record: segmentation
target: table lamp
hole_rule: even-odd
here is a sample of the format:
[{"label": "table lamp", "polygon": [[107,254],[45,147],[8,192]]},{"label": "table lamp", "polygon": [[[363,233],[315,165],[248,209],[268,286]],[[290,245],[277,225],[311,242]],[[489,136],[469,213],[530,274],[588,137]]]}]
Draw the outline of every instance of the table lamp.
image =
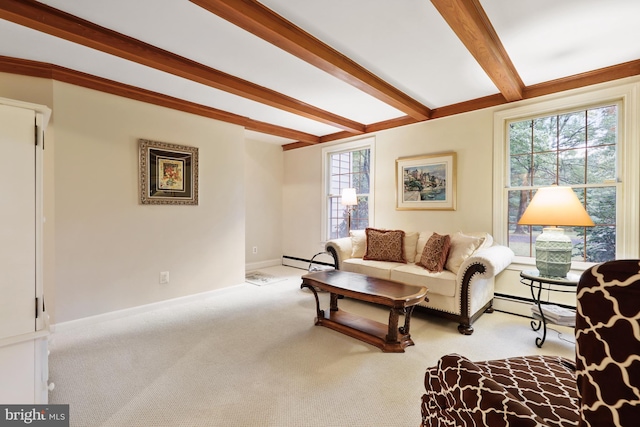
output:
[{"label": "table lamp", "polygon": [[572,243],[570,237],[564,234],[564,229],[557,226],[595,226],[575,193],[571,187],[557,186],[551,186],[538,189],[519,221],[519,225],[544,225],[543,233],[538,236],[535,243],[536,266],[541,276],[546,277],[566,277],[571,267]]},{"label": "table lamp", "polygon": [[356,189],[354,188],[343,188],[341,195],[341,204],[346,206],[348,216],[347,221],[347,231],[349,234],[351,227],[351,215],[352,207],[358,204],[357,200]]}]

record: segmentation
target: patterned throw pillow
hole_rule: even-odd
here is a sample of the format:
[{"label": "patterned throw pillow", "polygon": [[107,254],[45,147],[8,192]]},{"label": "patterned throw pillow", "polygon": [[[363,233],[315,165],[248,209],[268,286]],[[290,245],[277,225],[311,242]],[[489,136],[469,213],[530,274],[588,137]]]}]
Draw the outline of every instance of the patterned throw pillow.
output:
[{"label": "patterned throw pillow", "polygon": [[425,245],[420,259],[416,264],[421,266],[432,272],[442,272],[448,256],[451,243],[450,235],[440,235],[436,233],[433,233]]},{"label": "patterned throw pillow", "polygon": [[363,259],[368,260],[373,260],[406,263],[404,251],[404,231],[400,230],[382,230],[371,228],[365,229],[367,245]]}]

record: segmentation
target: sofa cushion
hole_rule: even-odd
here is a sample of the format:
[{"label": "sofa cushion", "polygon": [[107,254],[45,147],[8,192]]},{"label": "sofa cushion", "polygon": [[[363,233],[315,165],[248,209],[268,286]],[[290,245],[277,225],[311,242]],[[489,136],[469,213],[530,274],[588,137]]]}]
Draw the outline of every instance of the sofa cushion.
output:
[{"label": "sofa cushion", "polygon": [[417,260],[416,264],[423,267],[432,272],[441,272],[444,268],[448,256],[450,245],[450,235],[441,235],[434,232],[425,245],[421,256],[419,260]]},{"label": "sofa cushion", "polygon": [[352,251],[351,256],[353,258],[361,258],[364,256],[366,249],[366,237],[365,230],[351,230],[350,235],[352,247]]},{"label": "sofa cushion", "polygon": [[458,232],[451,236],[451,244],[446,265],[446,269],[457,274],[462,263],[478,249],[484,243],[484,238],[465,235],[464,233]]},{"label": "sofa cushion", "polygon": [[405,258],[408,263],[413,263],[416,259],[416,248],[418,240],[419,234],[418,232],[405,232],[404,240]]},{"label": "sofa cushion", "polygon": [[363,274],[372,277],[390,280],[390,275],[392,270],[397,267],[405,265],[405,264],[395,262],[377,261],[367,261],[360,258],[352,258],[344,261],[341,269],[348,272]]},{"label": "sofa cushion", "polygon": [[428,296],[433,293],[450,297],[455,296],[456,284],[456,274],[446,270],[437,273],[431,272],[415,264],[408,264],[404,265],[397,265],[390,273],[390,280],[412,285],[428,287]]},{"label": "sofa cushion", "polygon": [[476,237],[484,239],[482,243],[478,248],[479,249],[487,248],[492,246],[494,242],[492,235],[486,232],[468,232],[462,233],[464,232],[460,231],[461,234],[464,234],[472,237]]},{"label": "sofa cushion", "polygon": [[367,244],[366,251],[363,257],[364,260],[373,260],[406,263],[404,252],[404,231],[400,230],[383,230],[371,228],[365,229]]}]

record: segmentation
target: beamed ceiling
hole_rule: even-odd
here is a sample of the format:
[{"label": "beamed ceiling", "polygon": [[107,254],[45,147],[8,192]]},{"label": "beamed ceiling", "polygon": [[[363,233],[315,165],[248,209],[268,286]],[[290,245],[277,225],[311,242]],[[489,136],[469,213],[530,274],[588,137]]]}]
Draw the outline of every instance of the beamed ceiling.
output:
[{"label": "beamed ceiling", "polygon": [[281,144],[285,150],[317,144],[640,74],[640,0],[291,0],[45,0],[1,0],[0,5],[0,72],[49,78],[244,126],[248,138]]}]

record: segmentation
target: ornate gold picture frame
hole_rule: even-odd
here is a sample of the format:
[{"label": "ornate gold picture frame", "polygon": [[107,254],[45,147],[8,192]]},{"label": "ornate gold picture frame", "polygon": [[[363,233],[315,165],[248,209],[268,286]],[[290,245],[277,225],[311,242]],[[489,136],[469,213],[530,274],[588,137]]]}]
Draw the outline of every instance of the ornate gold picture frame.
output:
[{"label": "ornate gold picture frame", "polygon": [[186,205],[198,205],[198,148],[180,145],[139,139],[139,192],[141,204]]}]

